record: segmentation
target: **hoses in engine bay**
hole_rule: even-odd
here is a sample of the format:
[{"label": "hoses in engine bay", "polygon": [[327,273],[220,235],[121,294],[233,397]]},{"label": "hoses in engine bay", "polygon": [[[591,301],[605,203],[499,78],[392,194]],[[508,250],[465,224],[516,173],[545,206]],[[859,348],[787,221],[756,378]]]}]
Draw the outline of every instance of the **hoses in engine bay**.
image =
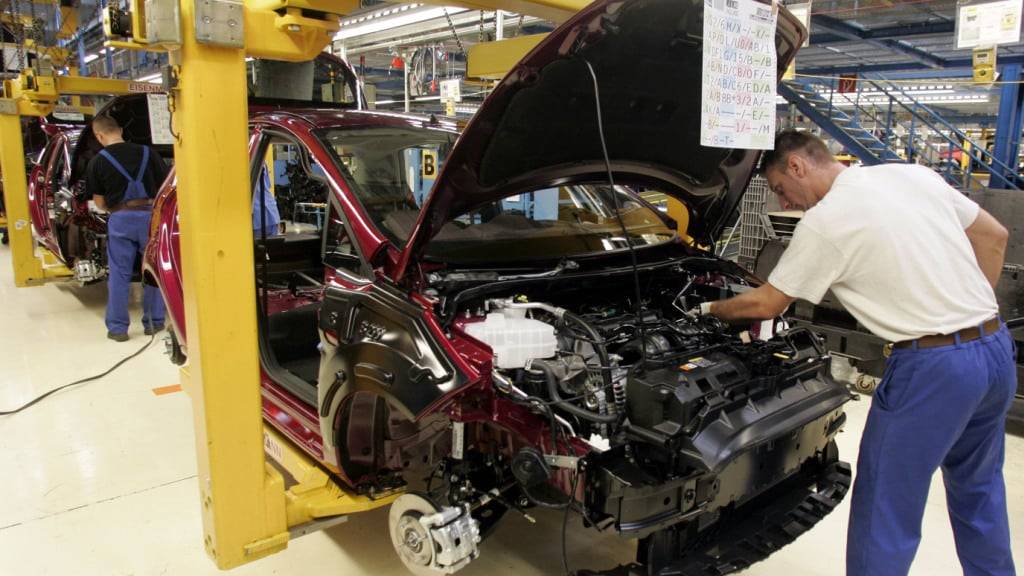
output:
[{"label": "hoses in engine bay", "polygon": [[540,371],[546,379],[547,389],[552,404],[569,413],[582,419],[601,424],[610,424],[615,423],[619,420],[620,414],[601,414],[576,405],[561,396],[559,389],[559,379],[553,368],[545,360],[531,362],[526,371]]},{"label": "hoses in engine bay", "polygon": [[[539,310],[549,313],[564,324],[573,324],[583,331],[586,335],[588,343],[592,345],[599,362],[599,372],[605,390],[615,390],[611,373],[611,360],[603,337],[593,326],[580,316],[565,309],[544,303],[536,302],[515,302],[509,299],[491,299],[486,302],[488,308],[501,308]],[[607,420],[612,423],[615,420]],[[557,382],[557,375],[554,380]]]}]

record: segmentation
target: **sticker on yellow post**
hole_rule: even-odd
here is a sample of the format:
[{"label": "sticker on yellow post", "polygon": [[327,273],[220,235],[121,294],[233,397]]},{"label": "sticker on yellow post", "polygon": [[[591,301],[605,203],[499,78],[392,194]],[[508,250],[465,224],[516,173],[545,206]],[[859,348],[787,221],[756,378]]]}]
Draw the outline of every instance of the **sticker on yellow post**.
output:
[{"label": "sticker on yellow post", "polygon": [[425,179],[435,179],[437,176],[437,154],[434,150],[421,150],[421,176]]}]

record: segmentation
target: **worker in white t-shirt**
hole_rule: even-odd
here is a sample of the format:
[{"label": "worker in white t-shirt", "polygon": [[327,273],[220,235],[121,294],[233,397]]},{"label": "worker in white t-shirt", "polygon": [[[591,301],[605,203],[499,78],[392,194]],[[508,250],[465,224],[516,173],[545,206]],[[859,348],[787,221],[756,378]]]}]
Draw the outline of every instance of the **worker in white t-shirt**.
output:
[{"label": "worker in white t-shirt", "polygon": [[1016,388],[1015,345],[999,316],[994,290],[1002,269],[1008,232],[997,220],[926,167],[906,163],[849,168],[835,161],[822,141],[806,132],[786,131],[776,136],[775,149],[764,156],[761,169],[785,209],[806,210],[788,247],[765,284],[734,298],[703,304],[695,313],[710,314],[727,321],[771,319],[783,313],[797,297],[817,304],[829,289],[858,321],[875,334],[895,344],[872,403],[858,457],[847,546],[847,575],[907,575],[919,543],[922,517],[932,474],[941,466],[959,558],[966,576],[1007,576],[1016,574],[1011,553],[1003,473],[1005,419]]}]

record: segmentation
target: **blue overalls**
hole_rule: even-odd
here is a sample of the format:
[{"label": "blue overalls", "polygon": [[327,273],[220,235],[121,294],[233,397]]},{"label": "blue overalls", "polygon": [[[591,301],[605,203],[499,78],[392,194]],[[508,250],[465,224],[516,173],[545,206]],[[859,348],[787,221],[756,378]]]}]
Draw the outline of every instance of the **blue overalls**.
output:
[{"label": "blue overalls", "polygon": [[[122,209],[110,214],[108,221],[108,236],[107,245],[109,273],[108,278],[108,301],[105,320],[108,331],[117,334],[126,333],[130,322],[128,311],[129,288],[134,269],[136,255],[142,255],[148,242],[151,213],[151,209]],[[148,165],[150,149],[145,146],[138,176],[133,178],[121,164],[105,149],[99,153],[129,182],[122,203],[132,200],[150,200],[142,180]],[[165,306],[158,288],[154,286],[144,285],[143,310],[143,326],[148,327],[163,327],[165,320]]]},{"label": "blue overalls", "polygon": [[1006,415],[1016,390],[1015,345],[1005,325],[995,331],[975,340],[931,348],[909,347],[893,351],[871,406],[858,457],[847,544],[847,576],[906,576],[920,542],[922,518],[933,472],[941,467],[958,556],[965,576],[1011,576],[1015,574],[1010,544],[1003,468]]},{"label": "blue overalls", "polygon": [[280,223],[281,219],[275,197],[271,193],[269,174],[265,167],[261,172],[258,194],[253,194],[252,212],[253,220],[254,238],[259,239],[263,234],[264,223],[267,237],[274,236],[279,234]]}]

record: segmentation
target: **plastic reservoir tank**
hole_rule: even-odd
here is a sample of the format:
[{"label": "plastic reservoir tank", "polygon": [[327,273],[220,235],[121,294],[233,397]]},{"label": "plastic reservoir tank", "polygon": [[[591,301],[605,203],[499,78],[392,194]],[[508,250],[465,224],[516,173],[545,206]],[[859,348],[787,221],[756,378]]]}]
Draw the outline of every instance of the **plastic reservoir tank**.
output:
[{"label": "plastic reservoir tank", "polygon": [[538,320],[526,318],[526,309],[505,308],[498,311],[488,313],[484,321],[467,324],[464,329],[469,335],[489,345],[495,354],[495,366],[500,369],[509,369],[524,368],[528,360],[553,357],[558,349],[554,326]]}]

